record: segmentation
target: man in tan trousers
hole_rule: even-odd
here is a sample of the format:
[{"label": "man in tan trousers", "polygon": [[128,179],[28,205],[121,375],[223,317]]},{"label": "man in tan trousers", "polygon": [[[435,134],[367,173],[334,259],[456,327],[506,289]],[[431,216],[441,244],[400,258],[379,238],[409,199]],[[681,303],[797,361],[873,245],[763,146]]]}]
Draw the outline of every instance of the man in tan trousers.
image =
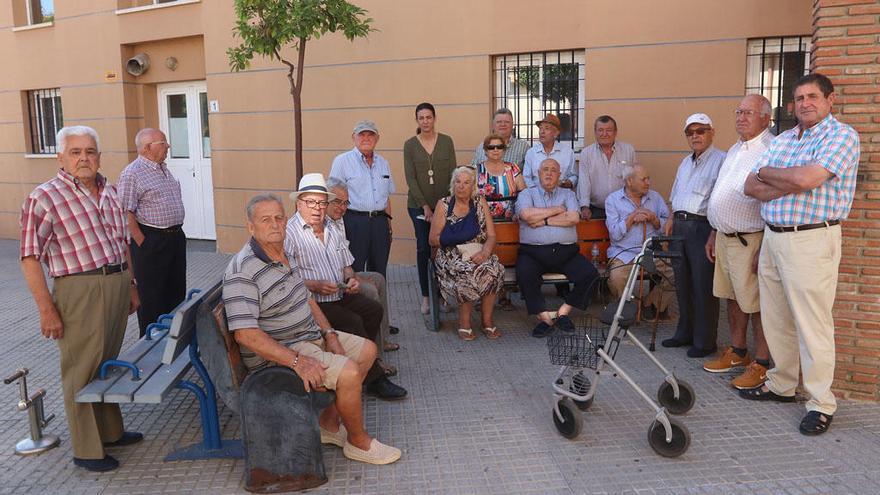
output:
[{"label": "man in tan trousers", "polygon": [[[131,445],[143,439],[140,433],[124,431],[118,404],[90,403],[75,403],[75,394],[95,377],[102,362],[117,357],[123,340],[128,315],[134,312],[139,304],[135,281],[131,277],[126,215],[117,197],[115,188],[99,173],[100,155],[97,133],[89,127],[75,126],[62,128],[57,135],[59,171],[56,177],[37,187],[24,201],[21,216],[21,268],[39,310],[41,331],[44,337],[56,340],[59,348],[63,394],[74,454],[74,465],[96,472],[113,470],[119,466],[117,459],[105,454],[104,447]],[[40,262],[46,265],[49,274],[54,280],[51,295]]]}]

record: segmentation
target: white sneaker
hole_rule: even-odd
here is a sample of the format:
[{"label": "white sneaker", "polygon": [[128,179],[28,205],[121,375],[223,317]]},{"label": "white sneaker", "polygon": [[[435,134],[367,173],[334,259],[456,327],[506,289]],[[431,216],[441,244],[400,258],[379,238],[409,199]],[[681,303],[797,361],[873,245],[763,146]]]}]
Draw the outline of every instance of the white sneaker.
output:
[{"label": "white sneaker", "polygon": [[366,451],[359,448],[346,441],[343,450],[344,456],[352,460],[371,464],[380,465],[390,464],[401,458],[401,450],[394,447],[383,444],[374,438],[371,441],[369,450]]},{"label": "white sneaker", "polygon": [[340,447],[344,447],[347,442],[347,431],[344,425],[340,423],[338,432],[331,432],[321,427],[320,428],[321,443],[334,445]]}]

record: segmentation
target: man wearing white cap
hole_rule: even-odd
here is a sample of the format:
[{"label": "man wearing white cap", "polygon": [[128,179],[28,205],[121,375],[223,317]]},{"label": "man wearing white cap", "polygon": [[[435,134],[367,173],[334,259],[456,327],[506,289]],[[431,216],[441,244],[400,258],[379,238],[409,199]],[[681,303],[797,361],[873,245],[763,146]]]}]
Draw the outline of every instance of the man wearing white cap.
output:
[{"label": "man wearing white cap", "polygon": [[670,197],[673,213],[666,224],[665,233],[681,238],[670,247],[681,254],[681,258],[672,258],[680,314],[676,332],[672,338],[665,339],[661,344],[665,347],[677,347],[692,345],[686,354],[690,357],[700,358],[716,352],[717,327],[719,311],[719,301],[713,294],[714,266],[706,257],[705,246],[712,230],[707,218],[708,201],[726,154],[713,146],[714,130],[711,119],[704,113],[696,113],[687,118],[683,129],[692,152],[683,159],[678,169]]},{"label": "man wearing white cap", "polygon": [[350,250],[354,257],[353,267],[355,271],[375,271],[385,276],[390,249],[391,237],[390,194],[396,192],[388,161],[374,151],[379,139],[378,128],[373,121],[361,120],[354,127],[352,137],[355,147],[351,150],[337,156],[333,162],[329,177],[345,183],[350,194],[350,206],[345,215],[346,236],[350,241]]}]

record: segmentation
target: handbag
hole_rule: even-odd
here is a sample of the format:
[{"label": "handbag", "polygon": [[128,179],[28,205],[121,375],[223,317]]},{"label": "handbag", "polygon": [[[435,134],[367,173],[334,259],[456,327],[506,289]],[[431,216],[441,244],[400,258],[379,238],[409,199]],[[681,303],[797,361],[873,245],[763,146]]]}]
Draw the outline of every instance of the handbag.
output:
[{"label": "handbag", "polygon": [[[447,222],[440,235],[440,244],[444,247],[456,246],[460,244],[464,244],[478,236],[480,232],[480,227],[476,215],[476,208],[472,203],[470,209],[466,216],[454,223],[449,222],[447,216]],[[456,199],[452,197],[447,211],[452,212]]]},{"label": "handbag", "polygon": [[468,243],[460,244],[456,246],[460,253],[463,261],[469,261],[472,257],[481,252],[483,248],[483,243],[474,242]]}]

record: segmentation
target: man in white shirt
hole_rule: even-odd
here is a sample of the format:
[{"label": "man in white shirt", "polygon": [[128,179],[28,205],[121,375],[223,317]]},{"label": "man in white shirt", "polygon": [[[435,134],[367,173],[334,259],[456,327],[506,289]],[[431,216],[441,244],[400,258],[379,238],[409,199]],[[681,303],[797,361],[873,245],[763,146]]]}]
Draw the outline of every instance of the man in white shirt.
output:
[{"label": "man in white shirt", "polygon": [[581,152],[578,170],[577,195],[582,219],[605,219],[605,202],[609,194],[625,187],[625,181],[622,174],[625,167],[637,163],[634,147],[630,144],[616,139],[618,130],[616,121],[610,115],[602,115],[595,120],[594,127],[596,142],[584,148]]},{"label": "man in white shirt", "polygon": [[[753,94],[743,98],[736,110],[736,129],[741,139],[729,149],[708,202],[708,219],[713,228],[705,247],[707,257],[714,265],[713,295],[727,300],[727,309],[732,345],[719,357],[704,364],[704,370],[715,373],[726,372],[738,367],[746,367],[745,372],[730,382],[737,390],[757,387],[765,381],[770,357],[761,322],[757,269],[758,256],[763,238],[764,221],[761,216],[761,202],[744,194],[745,179],[774,137],[769,131],[771,104],[764,96]],[[755,359],[753,362],[747,352],[747,330],[750,319],[755,333]]]}]

